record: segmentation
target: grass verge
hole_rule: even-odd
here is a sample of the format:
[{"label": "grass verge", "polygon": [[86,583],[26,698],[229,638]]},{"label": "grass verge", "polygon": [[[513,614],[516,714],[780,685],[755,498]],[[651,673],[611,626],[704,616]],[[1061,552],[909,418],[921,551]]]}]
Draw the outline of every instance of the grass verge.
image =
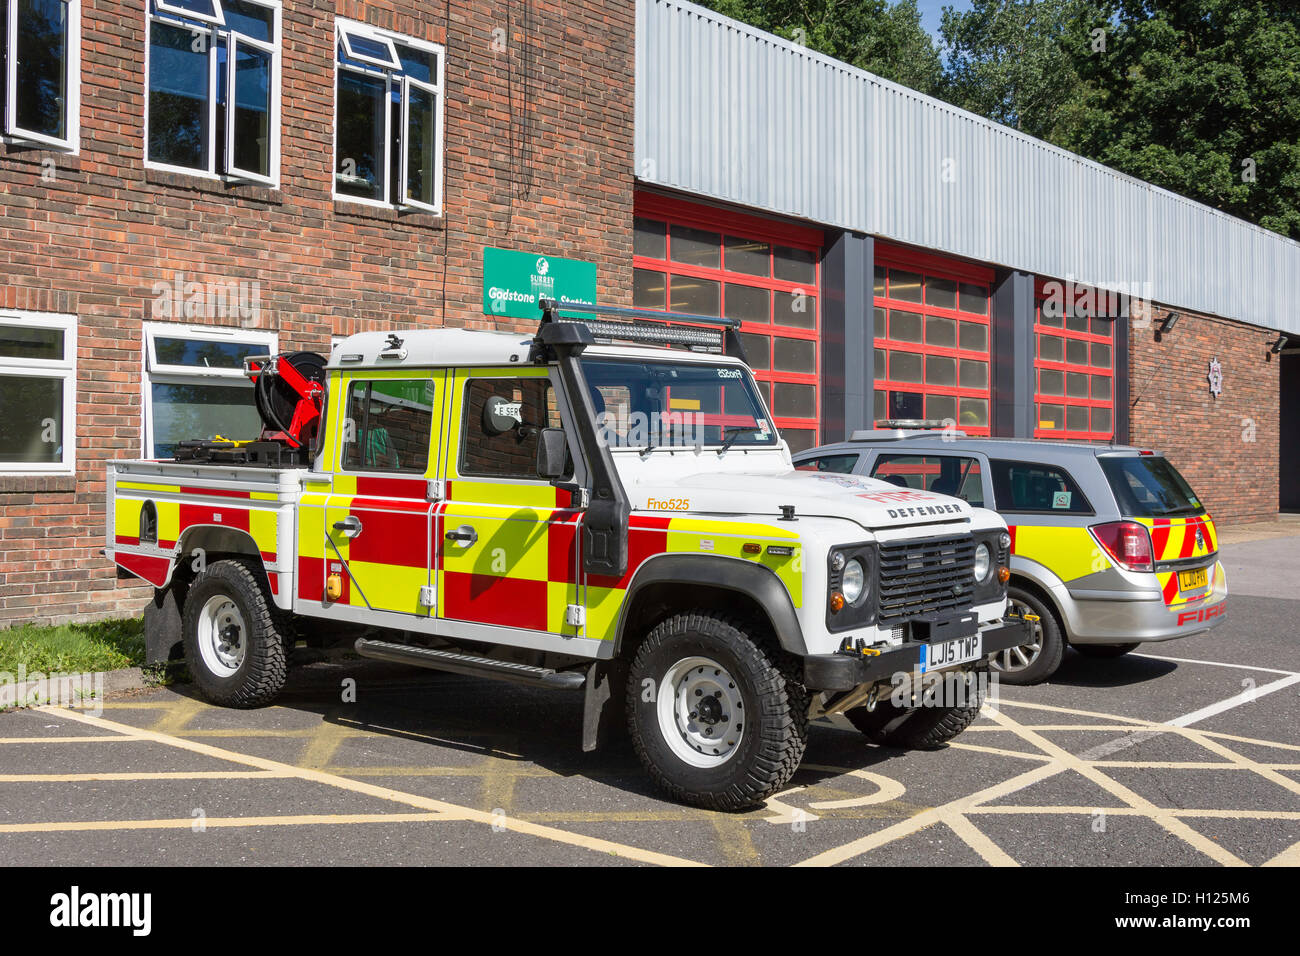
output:
[{"label": "grass verge", "polygon": [[135,618],[45,627],[22,625],[0,632],[0,672],[6,672],[16,677],[20,667],[27,673],[77,673],[113,670],[143,665],[145,658],[145,645],[142,618]]}]

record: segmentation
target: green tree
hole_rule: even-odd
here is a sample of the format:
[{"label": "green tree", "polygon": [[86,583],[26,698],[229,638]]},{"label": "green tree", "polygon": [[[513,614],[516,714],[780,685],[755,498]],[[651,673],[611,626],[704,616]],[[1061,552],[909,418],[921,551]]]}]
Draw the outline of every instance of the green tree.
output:
[{"label": "green tree", "polygon": [[940,94],[943,84],[943,64],[933,41],[922,26],[915,0],[898,0],[892,4],[883,0],[700,0],[703,6],[791,40],[882,77],[928,94]]},{"label": "green tree", "polygon": [[1087,0],[975,0],[970,10],[960,12],[945,6],[940,30],[947,56],[946,99],[956,105],[1039,138],[1050,139],[1062,134],[1076,119],[1084,85],[1075,62],[1079,53],[1087,49],[1092,37],[1089,30],[1107,23],[1101,5]]},{"label": "green tree", "polygon": [[1300,7],[1287,0],[1120,0],[1105,51],[1074,57],[1084,90],[1075,121],[1060,131],[1059,144],[1118,169],[1296,239],[1300,235]]}]

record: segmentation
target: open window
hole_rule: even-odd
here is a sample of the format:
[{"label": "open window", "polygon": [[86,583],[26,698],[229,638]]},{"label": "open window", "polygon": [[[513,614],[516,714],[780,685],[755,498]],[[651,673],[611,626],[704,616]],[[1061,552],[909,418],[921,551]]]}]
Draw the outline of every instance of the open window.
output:
[{"label": "open window", "polygon": [[79,138],[80,0],[0,0],[0,9],[3,13],[3,70],[0,79],[0,109],[3,113],[3,134],[8,141],[72,152],[77,151]]},{"label": "open window", "polygon": [[144,394],[146,458],[172,458],[178,441],[211,438],[250,439],[260,434],[262,423],[256,408],[252,383],[243,374],[244,358],[274,353],[278,350],[274,333],[238,329],[200,328],[160,323],[145,325],[146,375]]},{"label": "open window", "polygon": [[442,198],[443,96],[443,47],[351,21],[339,20],[337,24],[337,49],[335,198],[377,205],[420,209],[440,215]]},{"label": "open window", "polygon": [[146,162],[152,167],[276,186],[279,162],[280,6],[276,0],[151,0],[148,17],[149,33],[147,71]]}]

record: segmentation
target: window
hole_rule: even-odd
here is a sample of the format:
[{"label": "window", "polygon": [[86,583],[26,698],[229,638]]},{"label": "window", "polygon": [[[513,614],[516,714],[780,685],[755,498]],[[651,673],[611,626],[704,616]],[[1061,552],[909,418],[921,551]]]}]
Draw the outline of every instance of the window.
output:
[{"label": "window", "polygon": [[[536,461],[539,429],[543,427],[562,427],[556,400],[549,379],[539,378],[473,378],[466,383],[459,470],[461,476],[537,480]],[[487,427],[484,411],[493,397],[504,399],[517,426],[503,431]]]},{"label": "window", "polygon": [[582,363],[597,416],[597,423],[602,439],[613,447],[679,447],[728,444],[735,447],[774,446],[778,440],[752,384],[752,379],[737,367],[699,362],[637,361],[626,359],[584,359]]},{"label": "window", "polygon": [[337,23],[337,64],[334,197],[380,205],[416,208],[440,214],[442,195],[443,91],[443,47],[341,19]]},{"label": "window", "polygon": [[150,166],[276,186],[279,173],[280,4],[274,0],[151,0],[148,18],[146,160]]},{"label": "window", "polygon": [[0,108],[3,112],[3,134],[13,141],[71,151],[78,149],[80,50],[80,0],[0,0],[4,29],[4,68],[0,77]]},{"label": "window", "polygon": [[1204,513],[1204,507],[1184,478],[1168,460],[1157,456],[1100,457],[1102,469],[1119,502],[1122,514],[1131,517],[1167,517],[1175,515],[1198,515]]},{"label": "window", "polygon": [[851,474],[856,466],[859,456],[855,454],[826,456],[800,461],[795,467],[799,470],[847,474]]},{"label": "window", "polygon": [[73,474],[75,462],[75,388],[76,320],[73,316],[0,311],[0,472]]},{"label": "window", "polygon": [[1046,296],[1041,284],[1036,304],[1035,343],[1036,404],[1037,412],[1035,437],[1110,441],[1114,434],[1114,319],[1089,315],[1086,309],[1071,302],[1069,296]]},{"label": "window", "polygon": [[989,273],[961,263],[948,263],[928,257],[914,257],[878,244],[874,278],[874,417],[877,421],[901,419],[950,420],[973,435],[988,435],[990,428],[990,376]]},{"label": "window", "polygon": [[1069,474],[1063,470],[1040,464],[992,460],[990,463],[997,509],[1001,512],[1093,515],[1091,506]]},{"label": "window", "polygon": [[822,233],[659,197],[638,196],[634,232],[634,305],[643,308],[736,318],[742,321],[740,339],[772,417],[794,453],[816,446],[819,415],[819,261]]},{"label": "window", "polygon": [[881,455],[873,465],[872,476],[902,486],[962,498],[975,507],[984,507],[981,464],[976,458],[961,456],[929,456]]},{"label": "window", "polygon": [[343,433],[342,466],[347,471],[376,471],[424,474],[428,468],[436,384],[427,379],[413,380],[382,379],[371,381],[354,381],[349,386]]},{"label": "window", "polygon": [[272,333],[231,329],[187,327],[163,323],[145,325],[146,373],[144,402],[145,416],[145,457],[172,458],[179,441],[215,438],[250,439],[259,436],[263,424],[256,409],[251,382],[243,374],[243,358],[276,353],[276,336]]}]

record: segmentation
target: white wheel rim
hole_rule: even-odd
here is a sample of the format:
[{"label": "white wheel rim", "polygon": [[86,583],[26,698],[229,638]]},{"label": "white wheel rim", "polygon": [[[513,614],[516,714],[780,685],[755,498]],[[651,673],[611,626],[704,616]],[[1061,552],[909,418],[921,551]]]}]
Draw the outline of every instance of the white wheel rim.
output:
[{"label": "white wheel rim", "polygon": [[227,595],[215,595],[207,600],[199,614],[197,632],[197,643],[205,666],[213,673],[222,677],[229,677],[237,671],[243,662],[247,645],[247,629],[239,608]]},{"label": "white wheel rim", "polygon": [[690,657],[679,661],[668,670],[661,682],[657,699],[657,713],[662,736],[679,759],[693,767],[710,768],[721,766],[735,754],[743,738],[746,717],[741,693],[734,678],[717,662],[705,657]]},{"label": "white wheel rim", "polygon": [[[1041,620],[1032,622],[1032,640],[1025,644],[1009,648],[997,654],[992,661],[993,669],[1005,673],[1013,673],[1025,670],[1035,663],[1041,655],[1043,646],[1043,631]],[[1035,613],[1029,606],[1019,600],[1011,599],[1010,606],[1021,616]]]}]

